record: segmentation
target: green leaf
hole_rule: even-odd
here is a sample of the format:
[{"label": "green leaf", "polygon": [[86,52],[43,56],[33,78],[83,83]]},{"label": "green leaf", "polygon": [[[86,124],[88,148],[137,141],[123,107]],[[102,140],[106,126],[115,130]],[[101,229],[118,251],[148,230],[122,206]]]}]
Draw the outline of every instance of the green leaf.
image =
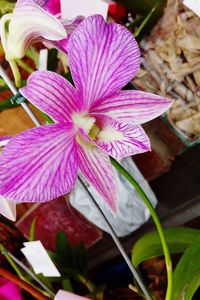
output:
[{"label": "green leaf", "polygon": [[142,31],[143,31],[145,27],[148,23],[151,18],[156,10],[156,9],[158,5],[157,3],[150,11],[145,18],[141,23],[139,27],[135,30],[134,35],[135,38],[137,38]]},{"label": "green leaf", "polygon": [[35,107],[39,112],[41,115],[45,120],[45,122],[46,120],[48,124],[53,124],[54,122],[49,116],[40,110],[36,107]]},{"label": "green leaf", "polygon": [[160,8],[162,7],[162,10],[165,4],[166,4],[166,0],[139,0],[141,1],[135,0],[117,0],[115,1],[126,7],[128,10],[139,13],[144,15],[149,13],[149,12],[155,5],[159,4]]},{"label": "green leaf", "polygon": [[0,112],[7,109],[11,109],[18,106],[20,105],[16,103],[14,104],[11,103],[10,98],[5,100],[0,101]]},{"label": "green leaf", "polygon": [[57,234],[56,239],[56,253],[59,257],[59,260],[62,265],[66,267],[73,268],[74,266],[74,256],[73,258],[72,248],[65,233],[62,231],[61,231]]},{"label": "green leaf", "polygon": [[172,300],[191,300],[194,294],[200,285],[200,261],[199,257],[200,251],[200,238],[198,238],[185,252],[179,261],[174,272],[173,277],[173,285]]},{"label": "green leaf", "polygon": [[[136,242],[132,250],[132,263],[136,268],[142,262],[148,259],[162,255],[163,253],[162,247],[159,236],[157,232],[152,232],[145,235]],[[191,246],[196,239],[200,237],[200,230],[190,228],[182,227],[176,227],[172,228],[163,229],[165,234],[170,253],[179,253],[184,252],[187,248]]]},{"label": "green leaf", "polygon": [[[166,4],[166,0],[150,0],[152,1],[146,0],[139,0],[141,1],[135,0],[119,0],[115,1],[118,2],[134,13],[139,14],[144,17],[144,18],[141,24],[139,24],[140,29],[139,32],[139,36],[137,33],[136,38],[139,42],[143,37],[144,35],[149,33],[149,32],[157,22],[159,19],[163,14],[164,8]],[[134,29],[133,27],[135,22],[133,22],[129,27]],[[136,26],[136,30],[137,32],[137,28]]]},{"label": "green leaf", "polygon": [[70,291],[68,292],[73,292],[73,289],[71,283],[69,279],[64,279],[66,280],[62,280],[62,284],[63,290]]},{"label": "green leaf", "polygon": [[53,293],[54,291],[54,290],[50,280],[51,279],[46,277],[42,274],[38,274],[36,275],[38,279],[44,283],[46,287],[48,287]]},{"label": "green leaf", "polygon": [[75,265],[74,266],[81,274],[85,274],[86,272],[88,263],[85,248],[83,242],[81,242],[79,243],[73,247],[72,252],[73,250],[74,261]]},{"label": "green leaf", "polygon": [[38,217],[36,216],[33,220],[31,224],[29,236],[29,241],[34,241],[35,239],[35,225]]},{"label": "green leaf", "polygon": [[79,271],[78,270],[73,268],[59,266],[61,267],[58,268],[60,272],[61,273],[63,278],[72,278],[76,279],[80,276],[78,275],[81,275]]},{"label": "green leaf", "polygon": [[0,0],[0,17],[4,15],[4,14],[11,13],[13,10],[15,5],[16,4],[10,1],[2,0]]}]

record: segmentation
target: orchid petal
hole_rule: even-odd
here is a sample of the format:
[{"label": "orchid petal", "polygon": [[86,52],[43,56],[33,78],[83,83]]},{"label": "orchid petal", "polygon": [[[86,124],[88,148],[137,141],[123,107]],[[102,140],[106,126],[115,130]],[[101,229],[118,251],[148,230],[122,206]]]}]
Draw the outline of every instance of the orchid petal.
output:
[{"label": "orchid petal", "polygon": [[61,76],[53,72],[47,71],[37,71],[29,76],[27,86],[20,89],[20,93],[30,101],[34,105],[54,119],[54,120],[62,122],[71,120],[71,115],[73,111],[77,111],[77,105],[78,107],[76,92],[73,86],[65,79]]},{"label": "orchid petal", "polygon": [[69,21],[69,20],[62,19],[60,20],[61,22],[68,34],[72,34],[73,32],[76,28],[85,18],[82,16],[77,16],[77,17]]},{"label": "orchid petal", "polygon": [[72,130],[72,125],[68,123],[64,123],[62,124],[54,124],[31,129],[19,134],[8,143],[0,157],[0,194],[7,198],[21,202],[43,202],[51,200],[71,191],[77,177],[78,164],[74,137],[74,133]]},{"label": "orchid petal", "polygon": [[157,95],[145,92],[133,90],[127,91],[120,91],[111,97],[104,100],[100,103],[94,107],[92,112],[93,114],[97,113],[104,114],[113,118],[118,121],[125,122],[137,125],[138,124],[142,124],[151,120],[157,117],[166,111],[173,103],[173,101],[167,98],[162,97]]},{"label": "orchid petal", "polygon": [[67,35],[67,37],[61,40],[57,41],[43,41],[43,44],[48,48],[56,48],[66,54],[67,53],[67,49],[70,36],[72,33],[76,28],[84,19],[84,17],[80,16],[79,16],[71,21],[65,20],[60,20],[66,31]]},{"label": "orchid petal", "polygon": [[82,142],[84,143],[78,147],[79,167],[81,172],[88,181],[99,193],[103,198],[109,207],[113,212],[117,212],[117,191],[115,179],[114,175],[110,161],[109,156],[99,149],[94,145],[86,142]]},{"label": "orchid petal", "polygon": [[0,148],[6,145],[12,137],[13,136],[1,136],[0,139]]},{"label": "orchid petal", "polygon": [[104,120],[104,124],[102,129],[97,136],[95,142],[101,149],[105,151],[111,156],[117,159],[121,159],[121,158],[145,152],[150,150],[150,143],[148,138],[143,128],[139,125],[135,125],[118,122],[114,120],[108,118]]},{"label": "orchid petal", "polygon": [[44,7],[50,2],[52,1],[50,0],[33,0],[37,5],[43,8]]},{"label": "orchid petal", "polygon": [[7,40],[6,45],[6,56],[7,60],[12,60],[16,59],[21,58],[25,55],[26,51],[31,43],[40,40],[45,39],[55,41],[60,40],[66,38],[66,33],[65,29],[59,20],[44,10],[33,1],[31,0],[18,0],[9,24],[9,31]]},{"label": "orchid petal", "polygon": [[54,299],[55,300],[89,300],[88,298],[82,297],[69,292],[63,290],[59,290]]},{"label": "orchid petal", "polygon": [[6,199],[0,195],[0,214],[1,214],[5,217],[11,220],[12,221],[16,221],[16,203],[13,201]]},{"label": "orchid petal", "polygon": [[102,16],[98,15],[94,15],[89,17],[82,22],[73,33],[68,43],[69,63],[73,79],[86,109],[90,108],[96,101],[106,98],[114,94],[133,78],[139,68],[140,60],[140,54],[138,46],[131,32],[122,26],[116,23],[106,24]]}]

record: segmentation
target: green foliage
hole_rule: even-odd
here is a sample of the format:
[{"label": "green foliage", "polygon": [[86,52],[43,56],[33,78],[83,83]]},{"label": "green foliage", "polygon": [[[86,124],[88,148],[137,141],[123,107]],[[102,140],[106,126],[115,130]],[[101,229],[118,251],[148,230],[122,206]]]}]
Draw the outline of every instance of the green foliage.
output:
[{"label": "green foliage", "polygon": [[65,290],[72,291],[73,287],[72,288],[71,280],[77,281],[84,285],[92,295],[94,299],[101,299],[98,295],[102,295],[103,291],[102,286],[98,289],[87,277],[87,261],[85,248],[82,242],[79,243],[73,246],[71,246],[65,233],[62,231],[57,234],[56,239],[56,251],[54,252],[48,251],[49,255],[57,267],[61,274],[62,278],[62,285]]},{"label": "green foliage", "polygon": [[11,103],[10,98],[9,99],[3,100],[0,101],[0,112],[7,109],[11,109],[18,106],[20,105],[16,103],[14,104]]},{"label": "green foliage", "polygon": [[198,287],[200,286],[200,251],[200,236],[185,252],[179,261],[174,272],[173,277],[173,285],[172,300],[180,300],[182,299],[187,300],[191,300]]},{"label": "green foliage", "polygon": [[35,217],[32,222],[31,225],[29,235],[29,241],[34,241],[35,239],[35,226],[37,219],[37,217]]},{"label": "green foliage", "polygon": [[71,283],[69,279],[64,279],[66,280],[62,280],[62,286],[63,290],[66,290],[70,292],[73,292],[73,289]]},{"label": "green foliage", "polygon": [[[141,25],[140,34],[141,35],[136,34],[138,35],[136,36],[139,41],[142,37],[150,31],[152,27],[156,24],[160,17],[162,16],[164,8],[166,4],[166,0],[139,0],[141,1],[135,0],[116,0],[116,1],[124,6],[130,11],[134,13],[139,14],[143,16],[141,24],[139,24],[139,28]],[[132,22],[134,23],[129,26],[134,29],[135,27],[135,22]]]},{"label": "green foliage", "polygon": [[[140,263],[148,259],[162,255],[163,255],[162,247],[159,236],[157,232],[152,232],[145,235],[136,242],[132,250],[132,262],[135,267],[138,267]],[[164,230],[165,235],[166,239],[169,249],[170,253],[182,253],[196,241],[196,239],[200,237],[200,230],[189,228],[181,227],[173,228],[168,228]]]},{"label": "green foliage", "polygon": [[159,9],[163,8],[166,3],[166,0],[139,0],[141,1],[135,0],[117,0],[115,1],[121,4],[127,8],[127,9],[131,11],[136,12],[143,15],[148,14],[151,9],[156,5],[159,4],[160,8]]},{"label": "green foliage", "polygon": [[11,13],[13,10],[15,5],[15,1],[0,0],[0,16],[1,18],[4,14]]},{"label": "green foliage", "polygon": [[[200,230],[190,228],[182,227],[177,227],[173,228],[169,228],[164,230],[165,235],[166,239],[169,249],[170,253],[183,253],[174,271],[173,276],[173,285],[172,296],[171,300],[192,300],[195,293],[200,285],[200,261],[199,257],[200,251]],[[138,267],[140,263],[148,259],[162,255],[163,255],[163,252],[159,236],[157,232],[152,232],[145,235],[136,242],[132,250],[132,262],[135,267]]]},{"label": "green foliage", "polygon": [[[67,276],[67,269],[72,275],[72,273],[76,274],[77,272],[81,274],[85,274],[87,269],[87,261],[85,249],[83,243],[81,242],[74,246],[71,246],[69,242],[65,233],[61,231],[57,234],[56,241],[56,252],[54,258],[56,261],[58,268],[60,268]],[[76,271],[74,272],[71,271]]]}]

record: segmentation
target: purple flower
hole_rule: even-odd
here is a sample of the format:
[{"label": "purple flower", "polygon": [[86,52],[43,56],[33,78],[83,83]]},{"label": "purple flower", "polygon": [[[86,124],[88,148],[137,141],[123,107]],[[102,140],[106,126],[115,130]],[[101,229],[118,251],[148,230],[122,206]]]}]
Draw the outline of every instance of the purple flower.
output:
[{"label": "purple flower", "polygon": [[[0,29],[1,39],[6,56],[6,60],[10,61],[21,58],[25,55],[28,48],[32,43],[40,41],[48,44],[48,46],[52,46],[57,48],[62,51],[66,51],[66,42],[68,39],[67,35],[72,33],[75,28],[83,19],[82,17],[79,17],[75,20],[70,21],[66,21],[59,20],[48,12],[43,9],[47,4],[48,6],[48,1],[42,0],[18,0],[14,9],[13,14],[7,14],[2,17],[0,21]],[[6,26],[5,26],[8,21],[9,23],[8,28],[8,32],[6,32]]]},{"label": "purple flower", "polygon": [[136,42],[132,34],[122,26],[114,23],[108,25],[99,14],[88,18],[81,23],[73,33],[68,44],[69,63],[75,85],[74,87],[60,75],[46,71],[37,71],[29,77],[27,86],[20,90],[21,94],[37,107],[53,118],[55,124],[30,129],[18,135],[10,141],[0,159],[0,194],[14,200],[36,202],[48,201],[71,191],[77,178],[78,169],[96,189],[113,211],[117,210],[117,191],[109,155],[117,159],[151,150],[149,139],[140,125],[158,116],[168,109],[172,102],[168,99],[152,94],[134,90],[126,91],[119,90],[129,82],[139,69],[140,61],[140,53]]},{"label": "purple flower", "polygon": [[22,300],[22,297],[20,293],[19,289],[16,284],[4,278],[0,278],[0,299],[4,300]]}]

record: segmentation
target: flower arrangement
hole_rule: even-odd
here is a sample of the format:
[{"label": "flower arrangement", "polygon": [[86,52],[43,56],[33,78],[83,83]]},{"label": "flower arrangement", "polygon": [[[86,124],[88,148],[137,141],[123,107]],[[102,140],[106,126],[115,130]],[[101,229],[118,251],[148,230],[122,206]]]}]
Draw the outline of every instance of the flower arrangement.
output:
[{"label": "flower arrangement", "polygon": [[[38,127],[29,129],[9,139],[8,143],[4,143],[4,148],[0,156],[0,193],[1,199],[0,212],[9,217],[15,219],[15,202],[45,202],[70,192],[78,178],[78,171],[97,190],[113,213],[117,212],[118,207],[117,188],[112,169],[112,165],[131,183],[147,206],[156,225],[166,263],[168,282],[166,300],[174,299],[172,295],[172,264],[165,234],[158,218],[148,198],[140,186],[134,179],[120,164],[118,160],[125,157],[150,150],[150,142],[141,125],[159,116],[170,108],[172,100],[148,92],[122,89],[135,75],[138,71],[140,66],[140,52],[136,41],[132,33],[123,26],[115,23],[106,23],[101,15],[94,15],[85,19],[79,16],[74,20],[63,20],[52,14],[59,12],[51,10],[49,1],[29,0],[18,0],[12,14],[5,14],[0,21],[0,32],[2,45],[5,52],[5,56],[11,67],[14,77],[15,85],[19,90],[14,87],[2,69],[0,73],[15,95],[12,99],[13,103],[21,104],[33,119]],[[55,72],[38,70],[32,73],[23,87],[18,66],[20,60],[30,52],[30,47],[37,42],[41,42],[46,46],[56,48],[67,57],[72,78],[71,82]],[[136,270],[123,250],[111,226],[101,212],[113,238],[130,268],[146,299],[152,299]],[[49,123],[41,126],[29,108],[26,101],[36,107]],[[80,299],[65,292],[59,292],[55,299]]]}]

